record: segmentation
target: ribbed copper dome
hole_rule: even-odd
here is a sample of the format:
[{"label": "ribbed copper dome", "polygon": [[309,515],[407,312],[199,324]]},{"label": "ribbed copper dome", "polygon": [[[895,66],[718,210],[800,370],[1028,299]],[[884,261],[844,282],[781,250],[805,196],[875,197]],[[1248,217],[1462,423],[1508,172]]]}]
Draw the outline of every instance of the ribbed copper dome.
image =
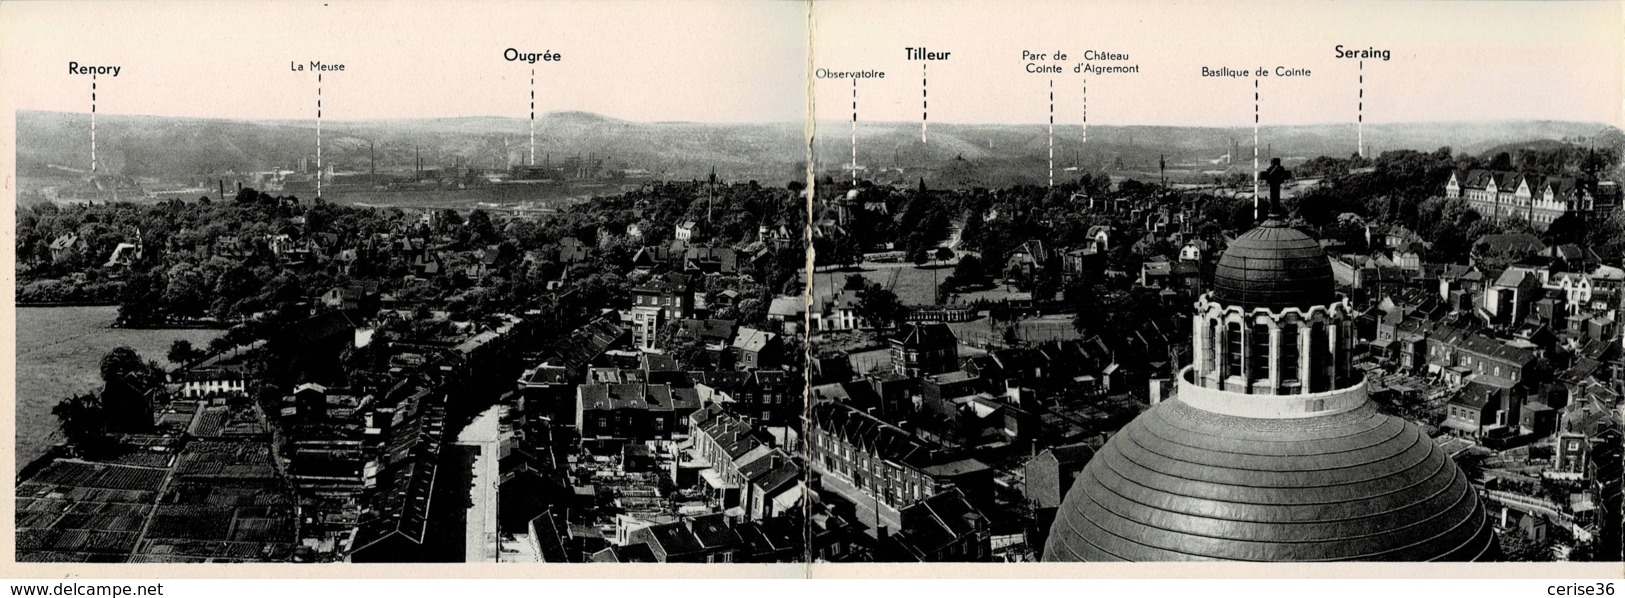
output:
[{"label": "ribbed copper dome", "polygon": [[1116,434],[1086,466],[1060,507],[1046,544],[1045,561],[1119,561],[1227,560],[1276,562],[1358,560],[1409,561],[1480,561],[1499,555],[1486,513],[1465,475],[1414,423],[1378,413],[1370,402],[1349,412],[1301,419],[1256,419],[1221,415],[1197,409],[1174,399],[1154,406]]},{"label": "ribbed copper dome", "polygon": [[1239,306],[1248,309],[1259,307],[1274,309],[1323,305],[1333,302],[1336,298],[1335,285],[1329,259],[1318,241],[1277,217],[1271,217],[1252,230],[1242,235],[1229,244],[1216,265],[1213,282],[1213,298],[1221,303]]}]

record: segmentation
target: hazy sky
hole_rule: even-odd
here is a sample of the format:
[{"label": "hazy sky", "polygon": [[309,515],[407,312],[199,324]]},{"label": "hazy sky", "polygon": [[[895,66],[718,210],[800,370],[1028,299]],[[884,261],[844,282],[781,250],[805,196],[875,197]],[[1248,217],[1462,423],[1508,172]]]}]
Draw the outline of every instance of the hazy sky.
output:
[{"label": "hazy sky", "polygon": [[[526,117],[531,65],[502,60],[504,49],[562,52],[563,63],[536,64],[538,110],[585,110],[637,121],[798,121],[805,116],[808,4],[791,0],[744,2],[496,2],[416,3],[356,2],[4,3],[0,5],[0,78],[14,108],[88,111],[89,81],[67,73],[67,62],[121,65],[120,77],[100,80],[99,112],[249,118],[311,118],[315,104],[314,76],[289,71],[289,63],[322,60],[347,64],[345,72],[324,77],[325,117],[339,119],[497,115]],[[1128,53],[1140,74],[1088,76],[1088,111],[1091,124],[1247,125],[1252,119],[1251,79],[1200,78],[1200,66],[1310,68],[1310,77],[1261,81],[1264,124],[1353,122],[1359,100],[1356,62],[1333,59],[1334,44],[1388,49],[1392,60],[1366,62],[1366,122],[1532,118],[1622,123],[1622,4],[1618,2],[1258,2],[994,2],[990,0],[940,2],[816,0],[813,68],[885,70],[889,78],[859,83],[862,119],[919,121],[921,63],[903,60],[905,45],[952,51],[951,59],[930,65],[932,121],[1039,123],[1047,121],[1049,75],[1025,74],[1020,51],[1082,53],[1089,48]],[[1058,124],[1082,121],[1084,77],[1070,72],[1054,76]],[[819,119],[850,118],[850,81],[816,81]]]},{"label": "hazy sky", "polygon": [[586,110],[632,120],[745,121],[801,121],[805,113],[806,4],[799,2],[529,2],[134,2],[0,3],[0,73],[23,78],[25,85],[6,89],[21,109],[89,111],[89,77],[67,75],[67,62],[123,65],[119,78],[100,81],[99,112],[253,118],[311,118],[315,108],[315,75],[290,72],[289,61],[322,60],[346,64],[346,72],[323,76],[324,118],[349,119],[463,116],[528,116],[531,64],[503,60],[508,47],[535,54],[550,50],[564,55],[561,63],[536,63],[538,111]]},{"label": "hazy sky", "polygon": [[[1261,120],[1266,124],[1354,122],[1359,100],[1358,62],[1334,59],[1334,45],[1389,49],[1391,59],[1365,62],[1365,122],[1531,118],[1622,123],[1622,2],[1525,2],[1511,1],[1381,2],[1143,1],[1033,2],[1003,9],[984,1],[867,3],[844,0],[821,0],[814,6],[816,67],[887,70],[885,81],[860,81],[860,120],[920,120],[921,63],[905,60],[905,45],[952,51],[949,60],[929,64],[930,118],[954,122],[1046,123],[1050,75],[1025,73],[1021,52],[1065,52],[1077,59],[1088,48],[1128,54],[1141,73],[1088,76],[1087,110],[1090,124],[1249,125],[1253,113],[1252,80],[1201,78],[1201,66],[1296,66],[1311,70],[1308,78],[1260,80]],[[1055,78],[1057,123],[1075,124],[1082,120],[1084,77],[1069,71]],[[820,120],[850,118],[850,81],[820,80],[815,90]]]}]

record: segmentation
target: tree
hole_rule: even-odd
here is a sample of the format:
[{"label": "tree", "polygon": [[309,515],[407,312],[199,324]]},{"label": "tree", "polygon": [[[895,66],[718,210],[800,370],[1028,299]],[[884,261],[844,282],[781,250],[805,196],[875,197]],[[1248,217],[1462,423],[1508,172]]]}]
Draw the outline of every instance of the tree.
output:
[{"label": "tree", "polygon": [[1500,152],[1491,159],[1488,169],[1498,171],[1506,171],[1513,170],[1513,165],[1511,155],[1507,152]]},{"label": "tree", "polygon": [[1504,560],[1514,562],[1549,562],[1554,560],[1553,549],[1553,544],[1550,539],[1539,540],[1524,532],[1522,526],[1513,526],[1501,535],[1500,542]]},{"label": "tree", "polygon": [[874,282],[860,291],[857,312],[859,316],[877,330],[889,329],[901,324],[906,318],[908,309],[900,302],[895,293]]},{"label": "tree", "polygon": [[171,345],[166,357],[171,363],[183,365],[190,363],[200,357],[200,351],[192,346],[189,340],[183,339],[176,339]]},{"label": "tree", "polygon": [[107,416],[100,399],[96,394],[83,394],[64,399],[52,408],[52,414],[57,418],[59,427],[68,443],[83,456],[101,452],[111,444],[107,431]]},{"label": "tree", "polygon": [[922,266],[932,260],[932,252],[927,249],[922,248],[909,253],[912,262],[917,266]]},{"label": "tree", "polygon": [[451,209],[442,209],[437,214],[437,219],[442,227],[452,227],[464,224],[464,219],[459,213]]},{"label": "tree", "polygon": [[985,280],[986,274],[983,270],[983,264],[980,258],[974,255],[963,255],[955,266],[953,276],[959,285],[970,286],[978,284]]},{"label": "tree", "polygon": [[1587,227],[1584,219],[1573,213],[1566,213],[1551,221],[1543,235],[1543,241],[1548,245],[1576,244],[1583,243],[1587,236]]},{"label": "tree", "polygon": [[474,240],[483,245],[489,243],[498,238],[496,231],[488,213],[480,209],[474,209],[468,216],[466,226]]},{"label": "tree", "polygon": [[222,354],[235,348],[236,343],[226,336],[221,336],[213,339],[208,343],[208,351],[213,354]]},{"label": "tree", "polygon": [[209,301],[206,296],[205,284],[199,272],[189,264],[180,264],[171,269],[167,278],[167,284],[161,296],[161,300],[166,312],[184,318],[194,318],[202,316],[209,306]]},{"label": "tree", "polygon": [[139,383],[144,381],[149,374],[146,364],[135,350],[127,346],[121,346],[112,350],[103,357],[100,362],[100,373],[104,383],[125,382]]},{"label": "tree", "polygon": [[828,266],[843,267],[855,264],[862,258],[861,249],[850,235],[840,234],[834,234],[814,239],[814,248],[817,264],[821,266]]},{"label": "tree", "polygon": [[847,276],[844,282],[842,290],[863,291],[869,284],[867,280],[863,275],[854,273]]},{"label": "tree", "polygon": [[129,346],[115,348],[104,356],[100,363],[100,371],[104,384],[100,397],[99,405],[105,416],[104,429],[117,427],[138,431],[146,430],[152,424],[152,406],[148,400],[149,394],[160,385],[162,370],[154,364],[145,361]]}]

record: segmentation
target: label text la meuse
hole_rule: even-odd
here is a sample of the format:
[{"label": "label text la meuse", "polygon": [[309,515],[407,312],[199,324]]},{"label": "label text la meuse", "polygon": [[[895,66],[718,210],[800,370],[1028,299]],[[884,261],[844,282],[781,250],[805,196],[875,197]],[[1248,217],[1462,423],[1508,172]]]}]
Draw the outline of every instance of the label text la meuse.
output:
[{"label": "label text la meuse", "polygon": [[306,65],[295,62],[290,62],[290,70],[296,72],[308,71],[325,72],[339,72],[345,70],[345,64],[329,64],[318,61],[311,61],[307,70]]}]

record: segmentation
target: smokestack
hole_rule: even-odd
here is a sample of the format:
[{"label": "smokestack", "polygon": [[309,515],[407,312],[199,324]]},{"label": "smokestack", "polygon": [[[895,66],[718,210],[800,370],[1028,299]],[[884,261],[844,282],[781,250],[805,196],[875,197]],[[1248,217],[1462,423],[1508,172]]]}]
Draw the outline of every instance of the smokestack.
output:
[{"label": "smokestack", "polygon": [[224,194],[225,196],[225,190],[224,183],[223,179],[219,179],[219,200],[225,200]]}]

